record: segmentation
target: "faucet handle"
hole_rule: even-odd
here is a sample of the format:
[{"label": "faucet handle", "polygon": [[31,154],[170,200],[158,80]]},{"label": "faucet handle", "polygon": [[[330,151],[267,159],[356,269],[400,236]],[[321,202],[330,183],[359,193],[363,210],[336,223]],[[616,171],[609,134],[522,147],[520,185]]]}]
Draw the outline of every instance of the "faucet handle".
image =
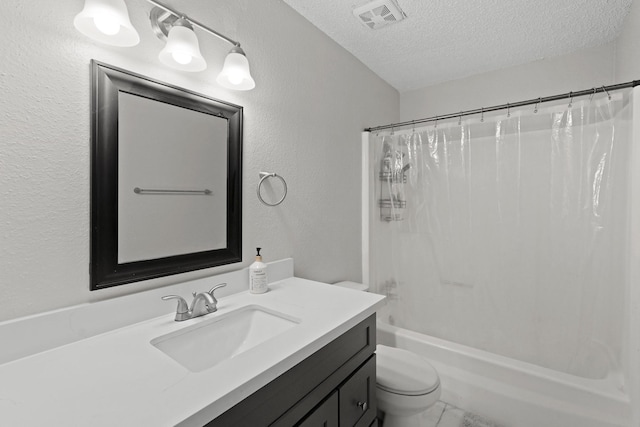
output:
[{"label": "faucet handle", "polygon": [[215,286],[208,292],[211,296],[216,304],[217,304],[217,300],[214,295],[214,291],[220,288],[227,286],[227,283],[222,283]]},{"label": "faucet handle", "polygon": [[181,297],[177,295],[167,295],[160,298],[163,300],[177,299],[178,301],[176,312],[176,320],[185,320],[188,316],[189,309],[186,301]]}]

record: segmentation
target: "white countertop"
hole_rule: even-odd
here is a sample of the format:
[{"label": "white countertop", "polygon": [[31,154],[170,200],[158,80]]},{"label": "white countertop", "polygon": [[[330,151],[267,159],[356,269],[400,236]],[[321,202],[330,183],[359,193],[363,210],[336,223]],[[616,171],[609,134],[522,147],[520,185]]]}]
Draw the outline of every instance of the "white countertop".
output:
[{"label": "white countertop", "polygon": [[[183,322],[174,322],[174,314],[167,314],[14,360],[0,365],[0,424],[10,426],[200,426],[219,415],[327,344],[375,312],[382,303],[383,297],[292,277],[269,285],[270,292],[254,296],[246,291],[219,298],[218,312]],[[299,324],[268,341],[202,372],[192,373],[149,343],[154,338],[224,314],[246,305],[259,305],[299,319]]]}]

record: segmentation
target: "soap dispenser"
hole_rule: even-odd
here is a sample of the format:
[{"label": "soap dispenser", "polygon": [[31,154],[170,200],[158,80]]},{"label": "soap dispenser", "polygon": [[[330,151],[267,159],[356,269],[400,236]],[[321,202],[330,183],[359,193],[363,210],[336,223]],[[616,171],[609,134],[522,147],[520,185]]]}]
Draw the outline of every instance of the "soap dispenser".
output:
[{"label": "soap dispenser", "polygon": [[249,287],[250,293],[259,294],[267,292],[268,290],[267,265],[262,262],[262,257],[260,254],[261,248],[256,248],[257,254],[254,263],[250,265],[249,270]]}]

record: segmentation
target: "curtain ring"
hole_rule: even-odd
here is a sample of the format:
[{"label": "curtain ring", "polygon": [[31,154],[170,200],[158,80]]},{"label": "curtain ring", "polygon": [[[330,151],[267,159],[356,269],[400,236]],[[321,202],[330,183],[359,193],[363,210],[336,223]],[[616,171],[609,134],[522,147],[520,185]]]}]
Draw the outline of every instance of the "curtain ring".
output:
[{"label": "curtain ring", "polygon": [[538,113],[538,106],[541,101],[541,98],[538,98],[538,101],[535,106],[534,113]]},{"label": "curtain ring", "polygon": [[412,123],[412,133],[415,133],[415,120],[413,120]]},{"label": "curtain ring", "polygon": [[603,85],[602,87],[603,91],[607,94],[608,98],[608,100],[611,100],[612,98],[610,94],[607,90],[605,86]]},{"label": "curtain ring", "polygon": [[434,128],[437,128],[438,121],[438,117],[436,114],[435,119]]},{"label": "curtain ring", "polygon": [[461,126],[462,122],[462,117],[463,113],[461,110],[459,117],[458,125]]},{"label": "curtain ring", "polygon": [[393,136],[395,133],[393,125],[391,128],[391,134],[389,135]]},{"label": "curtain ring", "polygon": [[[272,207],[279,205],[284,201],[287,195],[287,186],[286,182],[283,177],[276,174],[277,173],[260,172],[259,175],[261,179],[260,180],[257,187],[257,194],[258,198],[264,205]],[[277,177],[282,181],[284,188],[284,193],[280,200],[272,204],[265,201],[262,197],[261,192],[261,188],[266,178]]]},{"label": "curtain ring", "polygon": [[484,122],[484,107],[482,107],[481,110],[481,122]]},{"label": "curtain ring", "polygon": [[590,102],[591,102],[593,98],[596,93],[597,89],[595,87],[591,89],[593,90],[593,91],[591,95],[590,96]]},{"label": "curtain ring", "polygon": [[572,107],[573,97],[572,92],[569,93],[570,101],[568,105],[568,108],[571,109]]},{"label": "curtain ring", "polygon": [[511,104],[507,103],[507,118],[510,118],[511,116],[510,109],[510,105]]}]

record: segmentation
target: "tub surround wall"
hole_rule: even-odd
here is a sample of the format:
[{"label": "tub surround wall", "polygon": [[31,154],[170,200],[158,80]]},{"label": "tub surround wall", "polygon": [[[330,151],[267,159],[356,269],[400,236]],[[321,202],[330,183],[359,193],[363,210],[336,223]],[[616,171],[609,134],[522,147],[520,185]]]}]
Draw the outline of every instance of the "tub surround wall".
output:
[{"label": "tub surround wall", "polygon": [[[630,212],[630,224],[629,243],[627,260],[629,286],[625,295],[624,315],[630,320],[625,326],[624,333],[627,339],[624,349],[623,367],[625,376],[627,379],[627,391],[634,403],[632,417],[634,426],[640,426],[640,334],[637,330],[640,326],[640,196],[640,168],[636,167],[631,169],[630,184],[628,190],[628,196],[631,201]],[[633,143],[631,153],[631,161],[633,165],[640,165],[640,128],[634,127],[632,137]],[[634,91],[635,96],[633,105],[634,123],[640,123],[640,88],[636,87]]]},{"label": "tub surround wall", "polygon": [[[640,79],[640,58],[635,54],[640,48],[640,3],[634,2],[621,34],[615,42],[609,44],[562,57],[546,59],[529,64],[496,71],[401,94],[401,120],[404,121],[462,110],[501,104],[588,88],[596,84],[610,84]],[[640,338],[634,325],[640,325],[640,251],[639,247],[640,221],[638,201],[636,197],[631,206],[631,232],[629,254],[627,262],[630,267],[628,279],[629,286],[626,292],[624,312],[629,322],[626,326],[622,361],[625,380],[625,391],[631,399],[631,425],[640,425],[640,367]],[[368,259],[375,264],[377,257],[387,257],[384,232],[377,236],[369,235],[376,252]],[[629,194],[637,194],[638,174],[633,167]],[[634,131],[632,160],[636,165],[638,159],[637,138]],[[634,122],[640,120],[636,99],[634,103]],[[387,287],[379,290],[392,296],[397,289]],[[384,285],[384,277],[373,276],[370,283],[378,281]],[[372,222],[377,220],[374,213]]]},{"label": "tub surround wall", "polygon": [[[231,92],[214,83],[230,45],[196,30],[209,69],[199,73],[184,73],[165,68],[156,57],[164,44],[153,34],[146,15],[151,6],[144,0],[127,0],[132,22],[140,34],[141,43],[132,49],[104,46],[81,35],[73,26],[73,17],[83,8],[82,0],[65,0],[47,8],[36,2],[1,3],[0,10],[6,22],[2,29],[0,77],[0,138],[4,143],[0,156],[0,321],[61,307],[123,295],[241,268],[253,262],[254,248],[261,245],[266,260],[282,259],[297,254],[295,275],[331,283],[341,279],[361,280],[360,261],[361,246],[360,173],[360,132],[367,125],[398,120],[399,93],[280,0],[254,1],[175,1],[170,5],[230,37],[240,41],[250,61],[257,86],[250,92]],[[243,263],[94,292],[89,291],[90,58],[244,107]],[[286,201],[275,209],[260,204],[254,192],[262,169],[285,176],[290,188]]]},{"label": "tub surround wall", "polygon": [[[632,328],[640,324],[640,198],[635,197],[632,202],[630,217],[631,221],[630,245],[628,262],[630,287],[626,296],[626,304],[625,311],[630,318],[629,329],[624,332],[629,336],[628,349],[628,359],[624,361],[627,376],[632,379],[628,387],[633,402],[635,402],[633,416],[634,426],[640,426],[640,334]],[[637,53],[640,49],[640,2],[636,1],[632,3],[630,12],[627,16],[622,32],[616,43],[616,80],[621,81],[640,80],[640,57]],[[640,129],[634,129],[632,152],[632,162],[636,165],[640,164]],[[637,194],[640,189],[640,172],[637,167],[631,170],[629,195]],[[635,123],[640,123],[640,98],[639,91],[636,87],[636,96],[634,106],[634,117]]]},{"label": "tub surround wall", "polygon": [[[417,90],[402,93],[400,100],[401,121],[406,121],[464,110],[496,105],[588,88],[597,83],[610,84],[615,81],[614,73],[615,43],[605,45],[569,55],[541,60],[533,63],[490,72]],[[392,301],[396,301],[397,285],[389,280],[396,275],[391,269],[384,266],[386,260],[390,259],[393,249],[390,244],[390,227],[379,220],[379,213],[375,204],[370,204],[370,253],[365,261],[372,267],[370,273],[370,283],[380,293],[391,295]],[[419,286],[438,286],[433,274],[437,269],[430,249],[412,255],[421,262],[416,267],[424,269],[426,279]],[[404,289],[405,300],[410,301],[420,294],[420,288],[411,286],[410,290]],[[401,308],[398,313],[407,314]],[[424,322],[424,318],[414,320]],[[416,275],[422,274],[416,269]],[[527,298],[526,294],[520,297]]]}]

